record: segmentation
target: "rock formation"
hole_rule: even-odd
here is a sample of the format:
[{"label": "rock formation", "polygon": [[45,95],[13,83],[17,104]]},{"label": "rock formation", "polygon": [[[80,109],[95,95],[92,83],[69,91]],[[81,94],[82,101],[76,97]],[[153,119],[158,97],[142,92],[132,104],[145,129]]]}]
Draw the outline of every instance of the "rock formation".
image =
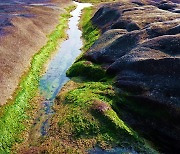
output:
[{"label": "rock formation", "polygon": [[[167,152],[170,150],[179,151],[180,137],[180,124],[178,120],[180,117],[180,41],[180,13],[179,15],[180,4],[168,1],[149,1],[145,3],[141,1],[134,1],[130,3],[112,3],[101,6],[92,19],[92,23],[98,27],[102,31],[102,35],[92,47],[88,51],[83,57],[93,62],[105,65],[107,69],[107,73],[116,76],[116,81],[115,85],[122,90],[128,92],[127,98],[132,103],[123,105],[124,108],[134,114],[133,119],[135,119],[136,123],[129,121],[129,124],[140,130],[147,136],[158,143]],[[140,110],[144,110],[143,114]],[[152,136],[151,134],[157,134]]]},{"label": "rock formation", "polygon": [[20,79],[22,75],[26,72],[30,65],[31,57],[40,50],[41,47],[46,44],[47,40],[47,35],[55,28],[59,21],[60,13],[62,13],[64,6],[72,2],[69,1],[61,0],[60,1],[56,0],[17,0],[19,1],[11,0],[0,0],[0,92],[1,90],[0,99],[0,106],[6,103],[8,98],[13,94],[18,85]]}]

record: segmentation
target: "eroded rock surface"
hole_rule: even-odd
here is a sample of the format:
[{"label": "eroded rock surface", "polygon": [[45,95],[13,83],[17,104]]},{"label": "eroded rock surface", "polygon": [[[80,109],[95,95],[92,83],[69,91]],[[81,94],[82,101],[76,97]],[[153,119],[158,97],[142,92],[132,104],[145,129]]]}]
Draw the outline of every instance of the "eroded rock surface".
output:
[{"label": "eroded rock surface", "polygon": [[47,40],[47,35],[51,33],[54,28],[55,28],[59,21],[59,15],[63,12],[63,8],[67,5],[70,5],[71,1],[67,0],[0,0],[0,93],[1,91],[0,98],[0,106],[7,103],[7,99],[9,99],[13,94],[18,85],[20,79],[24,72],[29,68],[32,56],[39,51],[41,47],[46,44]]},{"label": "eroded rock surface", "polygon": [[103,5],[95,14],[92,20],[93,24],[100,28],[103,34],[99,39],[84,56],[88,60],[105,65],[107,68],[107,73],[116,76],[116,81],[115,85],[125,91],[129,92],[127,98],[129,98],[137,110],[148,108],[146,112],[142,115],[133,108],[131,103],[125,107],[137,115],[132,118],[136,119],[136,124],[133,123],[134,127],[139,127],[148,137],[150,132],[145,130],[151,130],[151,133],[156,135],[149,137],[157,141],[164,148],[166,152],[170,151],[172,152],[179,151],[180,137],[180,125],[178,121],[180,117],[180,37],[180,16],[179,12],[180,4],[176,1],[149,1],[145,3],[141,1],[134,1],[131,3],[116,3]]}]

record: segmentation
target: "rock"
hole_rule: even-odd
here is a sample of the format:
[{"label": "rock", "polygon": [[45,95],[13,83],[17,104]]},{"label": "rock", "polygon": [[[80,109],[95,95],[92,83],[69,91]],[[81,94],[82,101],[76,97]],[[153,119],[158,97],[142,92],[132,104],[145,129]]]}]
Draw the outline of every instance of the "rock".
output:
[{"label": "rock", "polygon": [[102,47],[95,51],[93,50],[88,50],[90,51],[86,53],[84,57],[87,59],[97,63],[112,63],[119,58],[123,56],[129,52],[134,48],[135,48],[140,41],[143,40],[144,37],[146,37],[146,35],[145,31],[135,31],[122,35],[117,38],[111,43],[104,47]]},{"label": "rock", "polygon": [[124,20],[120,20],[116,22],[109,28],[112,29],[126,29],[127,25],[131,22],[130,21]]},{"label": "rock", "polygon": [[96,111],[99,112],[103,113],[106,112],[106,111],[111,109],[110,105],[106,103],[99,100],[93,100],[92,106],[91,109]]},{"label": "rock", "polygon": [[140,45],[142,46],[145,47],[152,49],[159,50],[165,53],[173,56],[178,55],[180,55],[180,34],[176,34],[178,35],[166,35],[154,38],[155,39],[151,39],[148,41],[147,41]]},{"label": "rock", "polygon": [[[116,77],[115,86],[129,94],[125,97],[132,103],[125,103],[119,108],[123,108],[132,114],[131,120],[133,117],[134,123],[130,123],[128,124],[133,125],[159,146],[163,152],[172,153],[179,150],[180,136],[180,126],[178,120],[180,117],[180,41],[180,14],[172,12],[179,8],[179,4],[175,4],[175,2],[160,1],[152,2],[133,1],[133,3],[117,3],[118,5],[107,4],[98,11],[92,19],[93,23],[100,28],[103,32],[102,36],[99,39],[84,56],[87,60],[107,66],[107,73]],[[109,20],[102,21],[107,15]],[[155,133],[153,137],[151,133]]]},{"label": "rock", "polygon": [[165,10],[170,10],[176,7],[177,7],[177,5],[173,3],[170,3],[169,1],[169,3],[165,1],[163,2],[162,0],[162,2],[158,4],[158,8]]},{"label": "rock", "polygon": [[178,1],[179,0],[174,0],[171,2],[172,1],[168,1],[162,0],[164,1],[160,1],[159,3],[156,3],[155,7],[156,6],[160,9],[164,10],[178,13],[178,11],[176,11],[180,9],[180,5]]},{"label": "rock", "polygon": [[[135,95],[133,96],[128,96],[127,99],[132,102],[131,107],[127,105],[127,110],[133,114],[129,115],[127,116],[129,116],[127,121],[129,125],[136,129],[141,130],[141,132],[146,138],[151,139],[152,142],[160,147],[159,150],[163,153],[176,153],[180,150],[179,146],[177,146],[180,142],[179,137],[180,139],[180,132],[179,128],[180,126],[178,121],[180,116],[173,112],[169,106],[162,106],[158,101],[148,97]],[[133,118],[133,123],[132,121]]]},{"label": "rock", "polygon": [[149,36],[149,38],[158,37],[158,36],[167,35],[174,35],[179,33],[180,31],[179,32],[179,27],[180,19],[176,19],[174,20],[163,22],[158,22],[152,23],[145,27],[146,29],[146,31]]},{"label": "rock", "polygon": [[89,51],[89,52],[93,52],[98,51],[105,47],[109,45],[118,38],[123,35],[127,33],[127,31],[123,29],[117,29],[113,30],[109,30],[102,34],[99,39],[95,42]]},{"label": "rock", "polygon": [[92,22],[97,26],[103,30],[104,29],[110,24],[114,21],[116,21],[120,16],[120,12],[114,8],[111,8],[107,6],[100,8],[95,14],[92,19]]},{"label": "rock", "polygon": [[180,13],[180,9],[176,9],[172,10],[172,12],[176,13]]},{"label": "rock", "polygon": [[116,85],[116,86],[122,88],[120,89],[128,90],[126,91],[131,92],[135,94],[140,94],[146,92],[148,89],[144,83],[142,82],[137,83],[137,82],[126,80],[125,81],[123,77],[122,81],[121,79],[117,80]]},{"label": "rock", "polygon": [[[125,3],[127,4],[119,3],[107,4],[100,8],[95,14],[92,19],[93,24],[97,26],[99,28],[104,32],[110,29],[125,29],[128,31],[130,31],[142,29],[152,23],[159,22],[158,24],[179,19],[180,15],[176,13],[172,13],[176,10],[180,9],[180,5],[175,3],[156,3],[152,5],[144,5],[149,2],[144,3],[143,1],[143,5],[139,5],[134,2],[133,0],[133,3]],[[168,4],[174,7],[169,11],[165,11],[161,9],[158,8],[159,5],[166,5]]]},{"label": "rock", "polygon": [[134,22],[132,22],[128,24],[126,28],[128,30],[126,31],[131,31],[138,30],[141,28]]},{"label": "rock", "polygon": [[167,34],[175,34],[173,35],[178,34],[180,33],[180,25],[178,25],[172,28],[167,31]]}]

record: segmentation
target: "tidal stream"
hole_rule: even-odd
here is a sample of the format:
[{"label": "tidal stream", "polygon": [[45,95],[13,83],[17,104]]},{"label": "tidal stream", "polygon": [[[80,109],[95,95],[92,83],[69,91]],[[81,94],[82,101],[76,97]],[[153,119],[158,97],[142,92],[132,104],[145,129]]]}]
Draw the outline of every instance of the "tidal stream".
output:
[{"label": "tidal stream", "polygon": [[[72,17],[69,20],[69,24],[68,22],[69,29],[67,30],[68,38],[68,39],[63,42],[59,47],[58,51],[53,57],[50,61],[48,66],[47,67],[45,74],[41,77],[39,85],[40,96],[42,97],[42,101],[40,111],[38,111],[38,115],[34,123],[34,125],[31,131],[30,135],[30,139],[35,141],[36,142],[37,141],[39,137],[44,136],[47,134],[49,127],[50,121],[54,112],[52,108],[54,104],[54,100],[60,91],[63,86],[69,79],[70,78],[66,77],[66,72],[71,65],[75,62],[76,58],[80,55],[81,51],[82,50],[80,50],[83,45],[83,43],[81,39],[82,34],[81,30],[79,30],[78,26],[80,18],[81,12],[83,8],[91,6],[91,4],[87,3],[83,3],[73,2],[78,6],[75,10],[71,12]],[[136,154],[136,152],[132,149],[119,148],[115,148],[108,150],[104,150],[100,148],[96,147],[94,148],[89,150],[88,153],[91,154],[107,154],[111,153],[115,154],[124,153],[131,153]]]},{"label": "tidal stream", "polygon": [[81,52],[80,48],[84,45],[81,39],[82,34],[81,30],[79,30],[78,26],[80,18],[81,12],[83,8],[91,6],[91,4],[87,3],[83,3],[73,2],[78,6],[75,10],[71,12],[72,17],[69,20],[68,24],[69,28],[67,31],[68,39],[66,40],[60,45],[58,50],[56,54],[54,54],[47,67],[45,74],[41,77],[39,85],[40,96],[42,97],[42,101],[40,110],[36,119],[32,131],[33,136],[30,137],[34,140],[38,138],[38,137],[46,135],[49,128],[50,119],[54,113],[54,111],[52,108],[54,101],[55,98],[60,91],[63,86],[69,79],[70,78],[66,77],[66,72],[68,69],[74,62]]}]

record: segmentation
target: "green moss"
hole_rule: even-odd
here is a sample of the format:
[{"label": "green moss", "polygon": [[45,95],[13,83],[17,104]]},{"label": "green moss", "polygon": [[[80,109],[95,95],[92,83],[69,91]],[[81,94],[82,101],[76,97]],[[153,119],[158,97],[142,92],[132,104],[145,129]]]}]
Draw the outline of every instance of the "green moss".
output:
[{"label": "green moss", "polygon": [[73,124],[73,134],[76,136],[74,137],[90,136],[96,135],[98,134],[100,130],[98,126],[96,121],[92,119],[88,118],[87,119],[87,115],[85,115],[81,112],[76,110],[75,108],[73,111],[77,111],[73,114],[73,117],[72,115],[68,117],[69,122]]},{"label": "green moss", "polygon": [[[113,109],[110,107],[119,100],[119,98],[114,91],[114,90],[110,83],[104,82],[84,82],[86,83],[81,83],[79,87],[73,90],[69,91],[66,95],[64,105],[67,109],[65,114],[64,112],[62,119],[61,113],[58,113],[60,118],[58,124],[59,125],[66,130],[65,124],[70,123],[66,126],[71,127],[69,134],[74,134],[74,140],[81,139],[81,140],[92,139],[96,140],[96,144],[100,144],[105,143],[109,146],[117,146],[129,148],[129,147],[133,147],[135,150],[143,152],[154,152],[146,142],[138,136],[138,134],[131,129],[125,122],[123,122]],[[101,111],[99,107],[95,107],[94,101],[98,103],[103,109],[104,105],[106,109]]]},{"label": "green moss", "polygon": [[82,107],[82,105],[89,105],[86,103],[90,102],[98,97],[98,98],[108,102],[112,101],[111,98],[112,96],[113,98],[114,92],[112,91],[112,87],[109,83],[95,82],[87,82],[83,84],[78,88],[74,90],[69,92],[66,98],[66,99],[69,103],[73,103],[74,106]]},{"label": "green moss", "polygon": [[71,77],[82,76],[92,80],[97,81],[105,77],[106,75],[106,73],[104,69],[102,69],[100,65],[94,64],[90,62],[86,61],[80,61],[75,63],[74,63],[67,72],[68,73],[66,73],[68,77]]},{"label": "green moss", "polygon": [[100,32],[97,27],[96,27],[92,24],[91,20],[90,20],[93,14],[94,10],[94,8],[92,7],[87,7],[89,8],[85,8],[83,11],[83,14],[81,18],[80,25],[81,28],[83,33],[82,32],[82,36],[84,40],[84,45],[82,49],[83,51],[87,51],[94,43],[99,37],[100,36]]},{"label": "green moss", "polygon": [[77,59],[76,63],[73,64],[67,72],[67,76],[72,77],[82,76],[88,79],[95,81],[97,81],[101,79],[106,76],[105,70],[99,65],[93,63],[88,61],[83,61],[81,57],[82,57],[83,53],[87,51],[94,43],[99,37],[100,33],[100,31],[92,24],[91,20],[90,20],[94,11],[94,8],[92,7],[88,7],[83,10],[83,13],[80,22],[80,26],[82,30],[82,36],[84,40],[84,44],[83,49],[82,47],[83,52]]},{"label": "green moss", "polygon": [[[75,134],[75,137],[91,137],[96,136],[101,134],[103,128],[105,130],[99,123],[91,114],[89,111],[90,111],[92,103],[94,99],[100,99],[106,101],[110,101],[110,96],[113,95],[112,88],[109,84],[105,83],[95,82],[88,82],[84,84],[83,84],[78,88],[69,92],[66,96],[66,104],[68,105],[69,109],[68,109],[70,113],[67,115],[69,121],[73,126],[73,134]],[[106,95],[110,95],[107,98]]]},{"label": "green moss", "polygon": [[70,5],[70,6],[65,8],[65,9],[68,13],[69,18],[70,16],[70,12],[76,9],[76,5]]},{"label": "green moss", "polygon": [[118,116],[115,111],[111,109],[112,110],[109,110],[105,112],[105,116],[112,121],[112,122],[118,129],[123,130],[124,130],[128,133],[136,138],[137,138],[137,134],[128,127]]},{"label": "green moss", "polygon": [[25,127],[23,124],[24,121],[29,119],[26,113],[27,109],[31,107],[29,103],[33,98],[36,95],[38,87],[38,83],[41,75],[44,63],[46,62],[51,54],[55,50],[58,45],[58,41],[66,36],[65,31],[67,27],[68,19],[70,16],[70,11],[75,7],[69,7],[71,8],[67,8],[68,12],[64,14],[62,14],[59,23],[60,23],[56,28],[48,37],[48,41],[46,45],[36,54],[33,57],[31,62],[31,66],[29,70],[20,83],[20,87],[12,103],[3,108],[3,110],[2,114],[0,118],[0,153],[9,153],[12,145],[16,142],[19,141],[19,135],[24,129],[25,131]]},{"label": "green moss", "polygon": [[66,100],[65,105],[68,106],[68,111],[61,121],[65,121],[69,122],[68,128],[70,124],[72,127],[72,134],[74,134],[74,140],[81,138],[81,139],[94,138],[101,135],[105,132],[105,127],[104,127],[100,125],[98,120],[94,118],[90,112],[91,106],[94,99],[111,100],[102,95],[103,96],[101,96],[95,93],[106,93],[111,90],[111,87],[109,87],[109,84],[105,84],[97,82],[89,82],[91,83],[80,84],[82,85],[78,88],[69,92],[66,96]]}]

